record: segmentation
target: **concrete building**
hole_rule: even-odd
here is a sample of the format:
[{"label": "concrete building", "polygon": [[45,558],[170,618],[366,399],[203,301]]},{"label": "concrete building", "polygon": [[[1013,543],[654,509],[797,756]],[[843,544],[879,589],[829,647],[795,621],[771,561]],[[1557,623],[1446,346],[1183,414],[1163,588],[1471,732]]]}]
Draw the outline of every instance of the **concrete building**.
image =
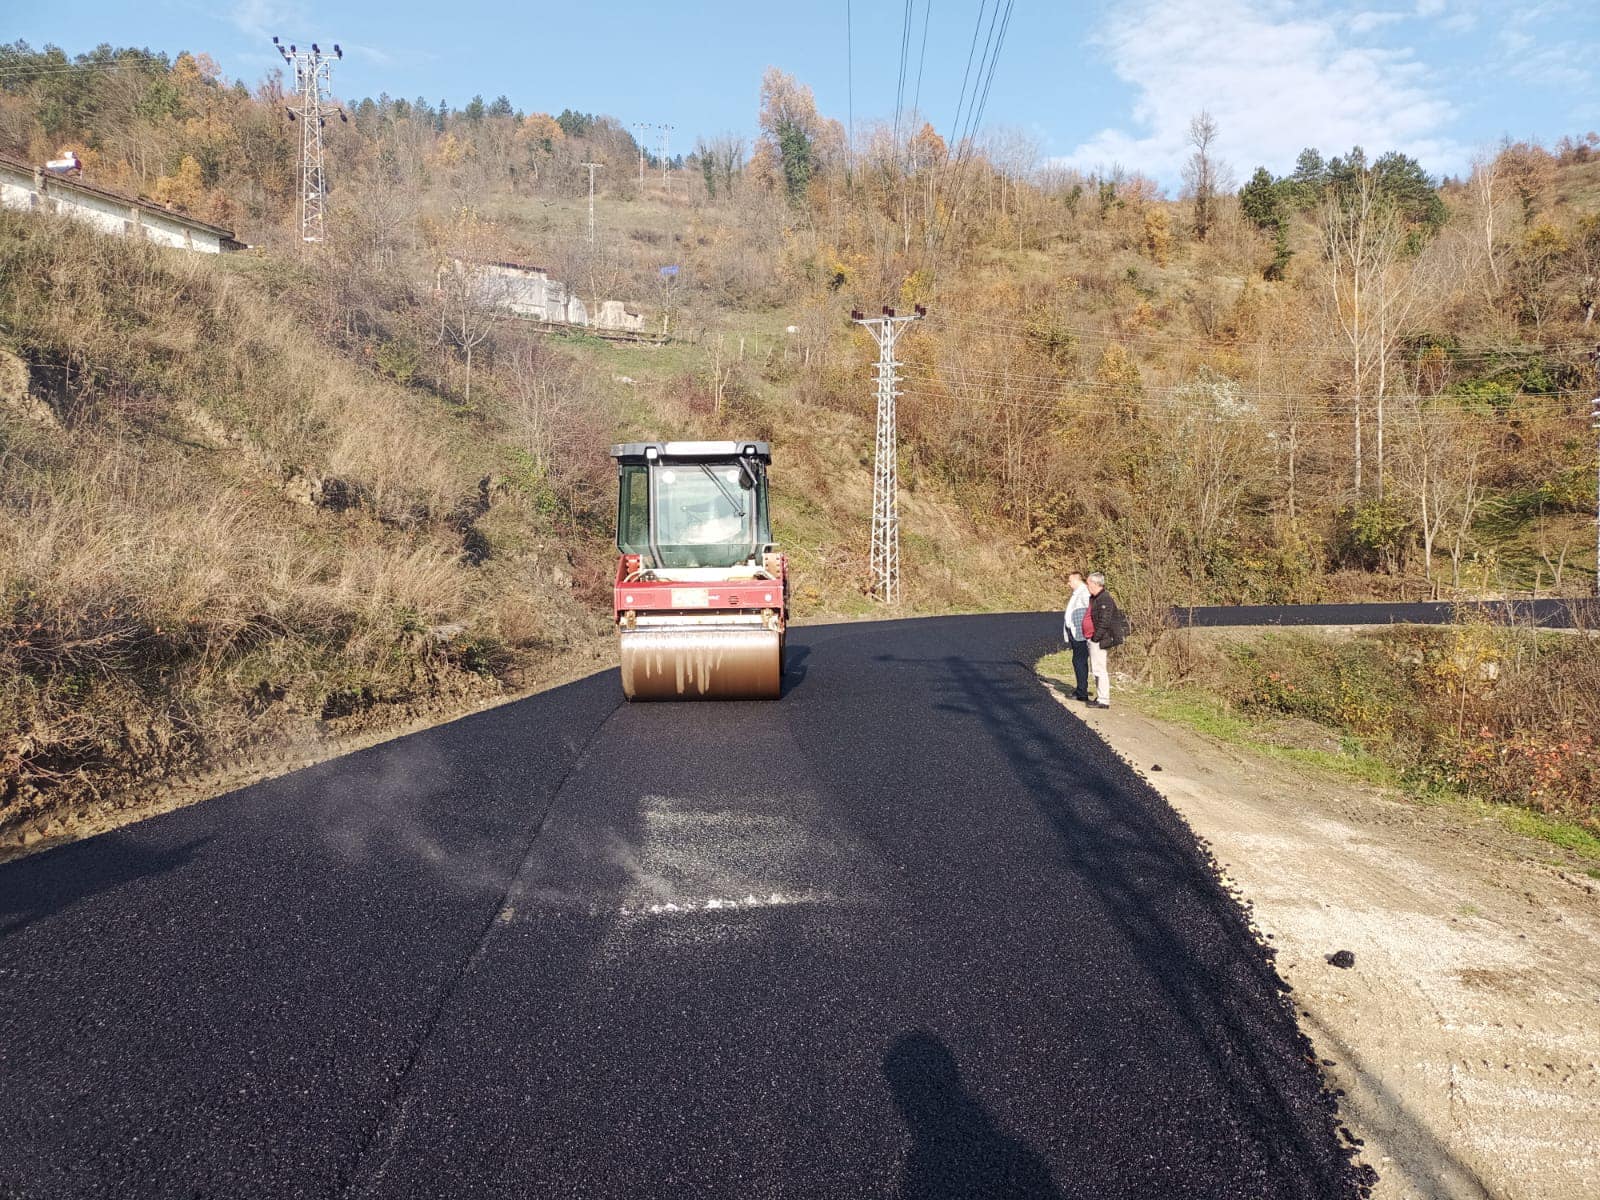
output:
[{"label": "concrete building", "polygon": [[575,298],[569,297],[566,285],[560,281],[550,279],[545,268],[505,262],[477,264],[477,292],[487,301],[522,316],[545,322],[583,324],[587,323],[581,302],[577,302],[579,312],[575,320],[572,308]]},{"label": "concrete building", "polygon": [[606,331],[631,332],[643,332],[643,313],[631,311],[622,301],[608,300],[601,303],[599,311],[594,320],[595,328]]},{"label": "concrete building", "polygon": [[630,310],[622,301],[608,300],[600,304],[598,313],[591,316],[584,302],[562,281],[552,279],[545,268],[508,262],[476,263],[476,291],[483,301],[497,305],[519,315],[543,322],[588,327],[609,332],[643,332],[643,314]]},{"label": "concrete building", "polygon": [[244,248],[232,231],[162,207],[87,184],[80,179],[56,175],[13,156],[0,154],[0,205],[22,211],[51,212],[81,220],[108,234],[138,236],[166,246],[206,253],[221,253]]}]

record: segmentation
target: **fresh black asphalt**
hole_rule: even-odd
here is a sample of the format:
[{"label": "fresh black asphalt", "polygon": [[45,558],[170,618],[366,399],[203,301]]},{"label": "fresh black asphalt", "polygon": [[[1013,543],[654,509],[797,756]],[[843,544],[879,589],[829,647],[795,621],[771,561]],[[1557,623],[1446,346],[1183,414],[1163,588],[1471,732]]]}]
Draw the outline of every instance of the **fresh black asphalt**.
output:
[{"label": "fresh black asphalt", "polygon": [[1059,616],[1046,613],[807,628],[792,631],[785,698],[769,703],[624,705],[615,671],[0,868],[0,1195],[8,1197],[1241,1197],[1351,1197],[1361,1190],[1279,977],[1193,837],[1156,794],[1038,684],[1031,663],[1056,643]]}]

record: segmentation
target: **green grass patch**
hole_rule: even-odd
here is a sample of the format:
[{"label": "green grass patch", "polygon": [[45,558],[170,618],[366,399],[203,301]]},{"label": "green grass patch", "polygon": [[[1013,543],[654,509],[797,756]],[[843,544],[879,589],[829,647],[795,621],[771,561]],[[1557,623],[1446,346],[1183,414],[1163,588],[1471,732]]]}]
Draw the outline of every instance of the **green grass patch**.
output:
[{"label": "green grass patch", "polygon": [[[1368,749],[1359,739],[1323,724],[1340,749],[1330,750],[1283,746],[1272,741],[1271,723],[1237,711],[1219,696],[1194,686],[1162,687],[1123,683],[1117,689],[1118,702],[1157,720],[1179,725],[1228,745],[1240,747],[1264,758],[1389,790],[1415,803],[1447,805],[1467,815],[1493,819],[1513,833],[1554,845],[1583,858],[1600,861],[1600,838],[1583,826],[1518,806],[1470,797],[1457,790],[1408,778],[1402,769]],[[1038,673],[1064,690],[1072,688],[1071,654],[1063,651],[1046,656],[1037,666]],[[1587,872],[1600,879],[1600,867]]]}]

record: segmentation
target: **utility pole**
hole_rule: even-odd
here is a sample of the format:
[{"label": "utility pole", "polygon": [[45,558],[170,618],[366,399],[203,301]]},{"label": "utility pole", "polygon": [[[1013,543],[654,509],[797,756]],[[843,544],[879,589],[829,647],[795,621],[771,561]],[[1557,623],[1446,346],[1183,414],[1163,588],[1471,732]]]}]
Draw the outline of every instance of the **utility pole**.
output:
[{"label": "utility pole", "polygon": [[872,527],[870,561],[871,566],[870,591],[887,604],[900,600],[896,399],[901,393],[896,389],[898,361],[895,357],[895,345],[910,323],[927,315],[923,305],[917,305],[913,315],[897,315],[894,309],[884,306],[881,316],[868,318],[858,309],[851,313],[852,321],[868,329],[881,351],[875,367],[877,410]]},{"label": "utility pole", "polygon": [[[1596,546],[1597,554],[1596,577],[1596,595],[1600,598],[1600,436],[1597,437],[1597,477],[1596,518]],[[1592,400],[1591,415],[1591,427],[1600,435],[1600,394]],[[1590,357],[1594,364],[1597,378],[1600,378],[1600,343]]]},{"label": "utility pole", "polygon": [[604,164],[592,162],[584,162],[579,165],[588,169],[589,175],[588,210],[588,239],[591,246],[595,244],[596,232],[595,209],[595,170],[603,168]]},{"label": "utility pole", "polygon": [[666,123],[658,127],[661,132],[662,181],[664,190],[669,190],[668,175],[668,160],[670,132],[674,127]]},{"label": "utility pole", "polygon": [[641,131],[636,139],[639,151],[639,186],[641,198],[643,194],[645,165],[645,144],[643,131],[652,127],[649,123],[641,122],[634,122],[631,127],[637,131]]},{"label": "utility pole", "polygon": [[[335,43],[332,56],[325,54],[315,42],[309,51],[302,52],[292,43],[286,50],[275,35],[272,42],[294,73],[296,100],[287,110],[290,121],[299,121],[301,128],[301,147],[299,167],[301,237],[304,244],[321,244],[325,239],[324,206],[326,183],[324,167],[323,138],[325,98],[331,95],[331,73],[333,62],[342,58],[342,49]],[[333,108],[342,122],[348,120],[341,108]]]},{"label": "utility pole", "polygon": [[[1596,512],[1596,540],[1597,558],[1596,581],[1596,595],[1600,598],[1600,437],[1597,437],[1597,489]],[[1600,395],[1592,401],[1591,426],[1600,435]]]}]

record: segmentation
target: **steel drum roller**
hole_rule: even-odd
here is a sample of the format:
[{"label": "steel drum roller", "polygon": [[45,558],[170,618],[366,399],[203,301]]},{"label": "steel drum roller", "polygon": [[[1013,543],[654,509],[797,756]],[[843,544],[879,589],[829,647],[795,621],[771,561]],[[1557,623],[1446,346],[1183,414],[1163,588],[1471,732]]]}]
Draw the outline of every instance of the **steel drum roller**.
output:
[{"label": "steel drum roller", "polygon": [[711,626],[695,629],[628,629],[619,634],[623,691],[630,700],[669,699],[776,699],[781,692],[782,634],[773,630]]}]

